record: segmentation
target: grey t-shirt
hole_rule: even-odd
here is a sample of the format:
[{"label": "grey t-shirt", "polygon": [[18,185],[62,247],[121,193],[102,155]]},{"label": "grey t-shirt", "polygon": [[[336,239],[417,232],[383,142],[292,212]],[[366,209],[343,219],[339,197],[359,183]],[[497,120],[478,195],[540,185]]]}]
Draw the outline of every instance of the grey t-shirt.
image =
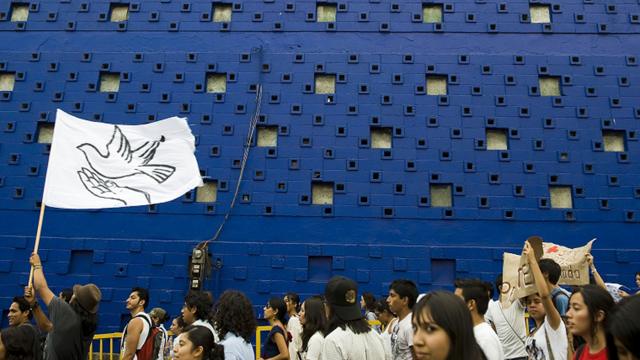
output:
[{"label": "grey t-shirt", "polygon": [[57,297],[53,297],[48,306],[49,317],[54,329],[48,335],[45,343],[44,360],[83,360],[87,359],[89,347],[93,334],[87,337],[87,341],[83,337],[81,319],[69,304]]}]

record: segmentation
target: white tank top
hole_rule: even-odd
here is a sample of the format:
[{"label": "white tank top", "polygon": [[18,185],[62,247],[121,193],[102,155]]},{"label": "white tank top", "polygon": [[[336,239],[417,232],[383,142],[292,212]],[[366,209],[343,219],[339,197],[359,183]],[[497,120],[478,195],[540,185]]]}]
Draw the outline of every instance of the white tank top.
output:
[{"label": "white tank top", "polygon": [[[136,346],[136,350],[140,350],[144,344],[149,334],[151,321],[152,321],[150,317],[147,313],[141,312],[134,316],[130,322],[137,318],[142,322],[143,327],[139,337],[138,342]],[[128,323],[123,332],[123,338],[121,342],[122,346],[121,353],[125,354],[124,353],[126,346],[126,339],[127,329],[129,324]],[[134,354],[133,360],[137,360],[137,356]]]}]

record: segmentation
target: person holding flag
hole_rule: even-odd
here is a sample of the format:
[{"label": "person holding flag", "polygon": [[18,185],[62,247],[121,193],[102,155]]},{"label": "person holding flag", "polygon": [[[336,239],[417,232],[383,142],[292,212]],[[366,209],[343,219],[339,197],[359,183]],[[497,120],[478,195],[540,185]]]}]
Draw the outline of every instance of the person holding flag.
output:
[{"label": "person holding flag", "polygon": [[101,291],[95,284],[77,285],[73,286],[73,296],[68,304],[57,296],[49,289],[43,270],[42,263],[38,254],[32,253],[30,263],[34,269],[33,276],[33,287],[25,287],[25,298],[31,304],[37,324],[46,318],[35,297],[34,290],[47,307],[49,313],[50,321],[47,325],[49,332],[45,343],[44,360],[86,360],[90,345],[98,325],[98,317],[97,313],[101,296]]},{"label": "person holding flag", "polygon": [[[99,123],[77,118],[57,109],[55,125],[33,253],[30,259],[31,269],[28,285],[25,289],[25,297],[32,307],[39,328],[49,333],[45,345],[45,360],[86,360],[90,343],[96,330],[98,321],[97,311],[101,297],[100,289],[94,284],[74,285],[72,299],[67,303],[54,295],[47,284],[38,252],[45,208],[50,207],[66,209],[95,209],[147,205],[171,201],[203,183],[195,156],[195,139],[185,118],[174,117],[143,125],[126,125]],[[50,321],[37,304],[36,293],[48,308]]]}]

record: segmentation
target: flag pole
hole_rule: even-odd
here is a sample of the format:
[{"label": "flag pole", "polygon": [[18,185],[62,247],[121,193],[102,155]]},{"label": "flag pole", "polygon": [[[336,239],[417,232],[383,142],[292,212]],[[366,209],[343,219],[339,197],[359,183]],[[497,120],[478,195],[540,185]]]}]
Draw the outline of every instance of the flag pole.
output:
[{"label": "flag pole", "polygon": [[[40,242],[41,232],[44,214],[45,208],[46,207],[44,203],[45,202],[42,202],[40,208],[39,218],[38,222],[36,235],[33,253],[38,253],[39,246]],[[31,287],[32,285],[34,273],[34,268],[35,267],[31,266],[29,278],[28,282],[28,286]]]}]

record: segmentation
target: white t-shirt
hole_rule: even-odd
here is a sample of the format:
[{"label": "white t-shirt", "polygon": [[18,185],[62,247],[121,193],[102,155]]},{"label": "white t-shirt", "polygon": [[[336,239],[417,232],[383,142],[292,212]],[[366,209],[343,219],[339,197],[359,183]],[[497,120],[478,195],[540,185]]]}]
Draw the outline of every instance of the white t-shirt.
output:
[{"label": "white t-shirt", "polygon": [[307,347],[307,352],[299,352],[300,357],[291,358],[291,360],[319,360],[323,349],[324,337],[320,331],[315,332],[309,340]]},{"label": "white t-shirt", "polygon": [[396,360],[412,360],[412,355],[411,348],[413,345],[413,331],[411,322],[412,314],[411,312],[402,319],[396,322],[392,330],[391,339],[391,344],[393,359]]},{"label": "white t-shirt", "polygon": [[383,345],[382,339],[379,334],[372,329],[368,333],[354,334],[348,326],[344,330],[338,327],[329,334],[325,339],[320,359],[323,360],[391,360],[391,354],[386,352]]},{"label": "white t-shirt", "polygon": [[396,323],[398,322],[397,318],[393,318],[387,326],[384,331],[382,331],[381,335],[383,342],[385,353],[389,353],[390,354],[392,353],[391,346],[391,331]]},{"label": "white t-shirt", "polygon": [[296,355],[301,348],[302,344],[302,338],[301,340],[302,330],[303,330],[298,317],[296,316],[291,316],[288,322],[286,327],[287,331],[291,334],[292,339],[289,343],[288,347],[290,356],[290,359],[297,359]]},{"label": "white t-shirt", "polygon": [[488,323],[484,322],[474,326],[474,334],[476,341],[482,350],[487,360],[503,360],[505,359],[501,344],[499,339],[497,335]]},{"label": "white t-shirt", "polygon": [[220,343],[224,348],[224,356],[225,360],[254,360],[255,356],[254,351],[252,345],[244,340],[243,338],[239,337],[234,333],[228,332],[225,337]]},{"label": "white t-shirt", "polygon": [[[545,317],[545,320],[539,329],[533,334],[526,338],[526,349],[530,360],[550,360],[551,358],[548,354],[548,348],[550,347],[553,354],[553,360],[567,360],[568,339],[567,338],[566,329],[563,321],[560,321],[559,329],[553,330]],[[549,345],[547,345],[546,337],[549,341]]]},{"label": "white t-shirt", "polygon": [[517,300],[512,303],[508,308],[502,309],[499,301],[490,300],[488,308],[484,319],[494,325],[499,339],[500,340],[505,358],[509,359],[522,357],[526,357],[527,353],[525,349],[526,330],[525,307]]},{"label": "white t-shirt", "polygon": [[208,328],[211,332],[213,334],[214,340],[217,344],[219,341],[219,337],[217,333],[210,322],[202,320],[203,319],[199,319],[190,324],[193,326],[202,326]]}]

